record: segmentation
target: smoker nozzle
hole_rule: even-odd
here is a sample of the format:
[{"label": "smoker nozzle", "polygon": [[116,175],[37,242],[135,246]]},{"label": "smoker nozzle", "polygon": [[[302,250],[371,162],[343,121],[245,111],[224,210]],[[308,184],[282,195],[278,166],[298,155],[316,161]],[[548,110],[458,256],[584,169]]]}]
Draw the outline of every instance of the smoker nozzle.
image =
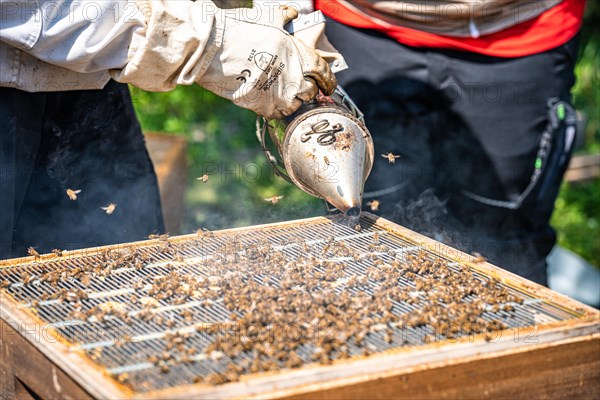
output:
[{"label": "smoker nozzle", "polygon": [[[268,121],[265,125],[257,127],[257,133],[269,161],[273,163],[276,172],[296,185],[305,192],[323,199],[348,216],[356,216],[360,215],[364,185],[373,165],[374,149],[372,138],[364,123],[362,114],[342,89],[338,87],[332,96],[318,96],[316,100],[305,104],[294,114],[285,120]],[[266,132],[277,149],[280,157],[275,157],[266,147],[265,142]]]},{"label": "smoker nozzle", "polygon": [[356,217],[360,216],[361,210],[361,208],[357,206],[353,207],[352,207],[345,211],[345,215],[349,217]]}]

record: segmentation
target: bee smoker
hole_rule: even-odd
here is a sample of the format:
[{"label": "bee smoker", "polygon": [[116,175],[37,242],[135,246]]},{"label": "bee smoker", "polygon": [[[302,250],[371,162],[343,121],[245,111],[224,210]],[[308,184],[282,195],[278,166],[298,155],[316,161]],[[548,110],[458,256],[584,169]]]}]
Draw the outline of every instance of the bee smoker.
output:
[{"label": "bee smoker", "polygon": [[[360,215],[364,184],[371,170],[374,159],[374,150],[372,138],[364,123],[363,115],[339,85],[334,94],[330,96],[319,95],[315,100],[304,104],[293,114],[284,120],[270,120],[258,119],[257,124],[257,135],[267,158],[278,175],[291,182],[307,193],[323,199],[347,215],[354,216]],[[267,148],[266,141],[267,134],[277,151],[277,157]]]},{"label": "bee smoker", "polygon": [[[316,99],[304,104],[293,114],[285,119],[268,121],[259,117],[257,121],[257,135],[267,159],[273,166],[276,173],[309,194],[323,199],[336,208],[350,216],[359,216],[361,209],[364,184],[372,168],[374,159],[374,148],[371,136],[364,122],[363,114],[339,85],[331,96],[318,95]],[[348,68],[343,58],[327,40],[324,34],[325,17],[318,11],[300,17],[287,25],[286,30],[313,48],[330,64],[333,73]],[[275,148],[275,153],[269,150],[266,143],[267,135]]]}]

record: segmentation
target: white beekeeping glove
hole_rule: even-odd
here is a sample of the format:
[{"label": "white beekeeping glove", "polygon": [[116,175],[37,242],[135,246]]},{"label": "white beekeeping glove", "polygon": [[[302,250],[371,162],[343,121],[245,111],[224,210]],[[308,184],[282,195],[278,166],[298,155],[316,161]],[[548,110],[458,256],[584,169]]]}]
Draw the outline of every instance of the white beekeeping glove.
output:
[{"label": "white beekeeping glove", "polygon": [[331,94],[338,84],[326,61],[312,49],[283,29],[285,24],[298,16],[297,9],[284,7],[256,7],[252,9],[239,9],[232,12],[224,10],[217,18],[216,29],[224,31],[221,47],[206,72],[195,82],[219,95],[230,99],[239,106],[250,109],[267,118],[281,118],[292,113],[305,101],[309,101],[317,95],[319,88],[326,94]]},{"label": "white beekeeping glove", "polygon": [[146,90],[161,91],[170,90],[178,84],[191,84],[195,82],[221,96],[231,100],[236,104],[268,118],[281,118],[292,113],[305,101],[312,99],[320,89],[327,94],[331,94],[337,85],[335,78],[326,62],[313,50],[286,32],[282,27],[298,13],[292,8],[266,7],[251,9],[219,10],[209,1],[136,1],[147,18],[147,26],[132,42],[129,61],[122,70],[112,70],[111,75],[118,81],[132,84]]},{"label": "white beekeeping glove", "polygon": [[307,15],[315,11],[314,8],[314,0],[296,0],[292,1],[288,0],[252,0],[252,4],[253,8],[263,9],[267,7],[279,7],[281,6],[292,7],[299,11],[299,15]]}]

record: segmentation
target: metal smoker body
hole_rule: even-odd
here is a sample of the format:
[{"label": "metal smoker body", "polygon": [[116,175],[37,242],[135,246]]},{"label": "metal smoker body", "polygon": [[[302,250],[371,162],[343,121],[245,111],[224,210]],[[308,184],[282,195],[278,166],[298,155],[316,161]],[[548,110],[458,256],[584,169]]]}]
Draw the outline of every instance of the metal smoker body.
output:
[{"label": "metal smoker body", "polygon": [[[257,133],[264,152],[278,174],[311,195],[321,198],[348,215],[355,216],[360,214],[364,185],[373,165],[374,151],[372,138],[364,123],[363,115],[341,87],[338,87],[332,96],[319,96],[311,102],[303,105],[292,115],[284,120],[270,120],[258,119]],[[277,151],[278,157],[274,156],[265,143],[267,134]]]}]

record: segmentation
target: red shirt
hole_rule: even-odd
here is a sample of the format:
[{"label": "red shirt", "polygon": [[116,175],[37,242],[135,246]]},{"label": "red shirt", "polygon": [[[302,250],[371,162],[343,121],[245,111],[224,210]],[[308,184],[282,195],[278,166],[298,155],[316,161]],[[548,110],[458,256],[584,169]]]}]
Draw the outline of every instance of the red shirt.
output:
[{"label": "red shirt", "polygon": [[538,53],[552,49],[565,43],[575,36],[582,24],[585,5],[585,0],[566,0],[536,17],[498,32],[482,36],[478,38],[461,38],[439,35],[400,26],[383,26],[363,15],[357,13],[334,0],[315,0],[316,8],[322,10],[325,15],[337,21],[353,27],[379,30],[403,44],[415,47],[431,47],[466,51],[500,57],[520,57]]}]

